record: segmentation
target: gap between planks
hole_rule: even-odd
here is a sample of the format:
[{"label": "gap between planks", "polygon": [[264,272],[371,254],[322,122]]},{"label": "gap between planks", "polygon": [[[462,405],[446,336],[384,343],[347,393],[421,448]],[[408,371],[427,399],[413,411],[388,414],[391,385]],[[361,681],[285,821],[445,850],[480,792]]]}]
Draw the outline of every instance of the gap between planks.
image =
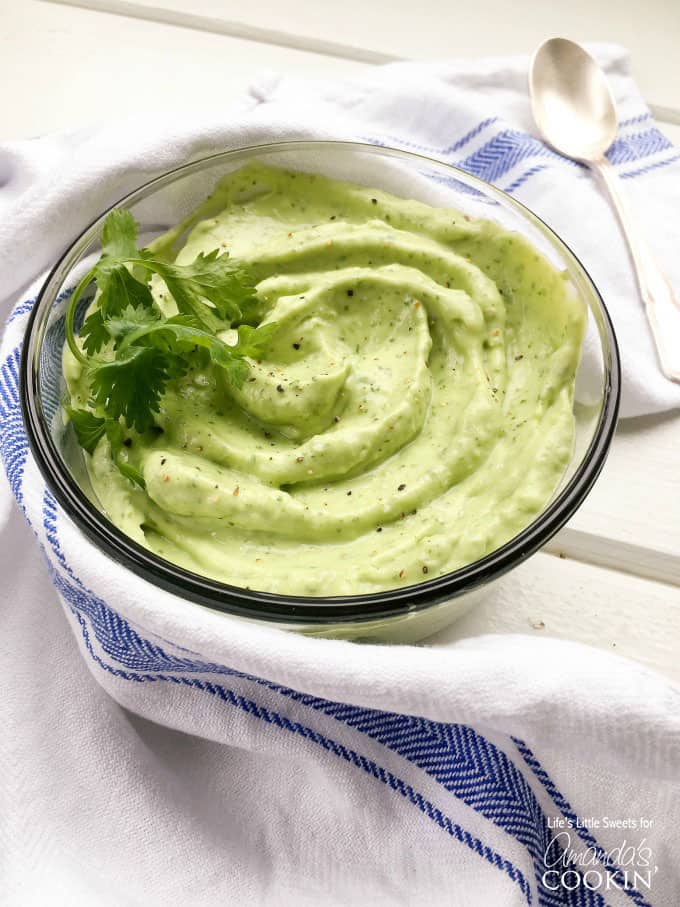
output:
[{"label": "gap between planks", "polygon": [[[402,61],[407,58],[367,48],[319,39],[277,29],[270,29],[246,23],[161,7],[152,7],[129,0],[42,0],[42,1],[134,18],[242,39],[364,63],[379,64]],[[655,119],[662,122],[680,125],[680,110],[650,103],[650,109]]]},{"label": "gap between planks", "polygon": [[[648,578],[667,585],[680,586],[680,559],[671,553],[587,532],[567,526],[543,547],[543,552],[554,556],[570,558],[581,562],[619,571],[643,578]],[[677,598],[680,607],[680,591]]]},{"label": "gap between planks", "polygon": [[51,3],[146,20],[166,25],[170,25],[262,43],[365,63],[379,64],[403,60],[399,56],[345,44],[308,37],[276,29],[270,29],[246,23],[160,7],[152,7],[127,0],[41,0]]}]

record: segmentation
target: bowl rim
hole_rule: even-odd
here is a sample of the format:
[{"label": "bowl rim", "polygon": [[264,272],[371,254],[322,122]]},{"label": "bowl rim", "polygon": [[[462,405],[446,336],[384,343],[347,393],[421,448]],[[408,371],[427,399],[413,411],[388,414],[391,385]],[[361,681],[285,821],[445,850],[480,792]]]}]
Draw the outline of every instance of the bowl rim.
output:
[{"label": "bowl rim", "polygon": [[[30,449],[50,491],[71,519],[103,553],[142,578],[170,592],[214,610],[277,623],[318,625],[372,621],[423,610],[453,599],[505,574],[543,546],[568,520],[584,500],[604,465],[616,426],[621,392],[620,354],[611,318],[599,291],[583,264],[559,235],[524,204],[497,187],[450,164],[409,151],[367,142],[305,139],[248,145],[206,155],[166,171],[136,187],[103,211],[71,241],[45,279],[29,317],[23,341],[20,370],[20,401]],[[155,554],[125,534],[94,506],[70,474],[54,444],[42,408],[36,368],[35,327],[40,320],[48,300],[51,307],[57,294],[48,299],[54,279],[71,257],[78,259],[78,247],[94,238],[100,224],[111,210],[138,202],[178,178],[209,167],[212,162],[250,157],[269,152],[325,148],[344,149],[425,163],[448,172],[450,176],[505,205],[530,222],[577,271],[596,302],[609,347],[609,358],[604,355],[605,376],[601,408],[594,434],[575,473],[543,511],[511,539],[482,558],[445,575],[404,587],[356,595],[326,596],[300,596],[260,591],[231,585],[194,573]]]}]

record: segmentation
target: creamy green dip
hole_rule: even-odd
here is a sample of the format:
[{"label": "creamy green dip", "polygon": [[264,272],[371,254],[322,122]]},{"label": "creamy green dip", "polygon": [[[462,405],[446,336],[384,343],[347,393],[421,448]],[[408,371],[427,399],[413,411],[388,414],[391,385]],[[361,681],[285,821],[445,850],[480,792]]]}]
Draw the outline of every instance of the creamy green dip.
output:
[{"label": "creamy green dip", "polygon": [[[179,238],[189,232],[176,258],[181,263],[216,248],[248,263],[256,276],[262,321],[280,325],[265,360],[251,363],[251,376],[239,391],[226,383],[218,368],[191,372],[171,385],[156,422],[163,430],[154,440],[134,439],[127,456],[144,474],[146,491],[124,479],[111,461],[106,438],[87,460],[93,488],[112,522],[160,556],[194,571],[238,586],[281,593],[307,595],[363,594],[416,583],[448,573],[493,551],[530,523],[550,499],[570,459],[574,434],[573,385],[585,323],[585,311],[567,280],[521,237],[487,221],[326,178],[252,164],[228,176],[193,216],[154,244],[157,251],[174,256]],[[65,373],[73,398],[86,395],[77,361],[65,351]],[[155,300],[166,315],[177,309],[161,281],[152,284]]]}]

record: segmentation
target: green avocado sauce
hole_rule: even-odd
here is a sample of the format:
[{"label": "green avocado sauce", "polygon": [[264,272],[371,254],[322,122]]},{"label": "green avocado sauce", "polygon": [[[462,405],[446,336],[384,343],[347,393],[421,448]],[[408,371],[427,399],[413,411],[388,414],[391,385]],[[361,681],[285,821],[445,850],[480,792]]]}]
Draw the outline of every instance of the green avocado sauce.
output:
[{"label": "green avocado sauce", "polygon": [[[120,529],[162,557],[194,571],[237,586],[292,595],[362,594],[416,583],[448,573],[493,551],[530,523],[549,501],[570,459],[574,436],[573,389],[586,315],[569,282],[522,237],[488,221],[327,178],[251,164],[227,176],[193,216],[153,244],[153,249],[182,263],[215,248],[247,263],[256,276],[261,322],[279,324],[265,360],[250,363],[250,378],[237,390],[213,366],[172,381],[156,420],[163,432],[134,439],[127,456],[144,473],[145,491],[125,479],[112,463],[105,437],[87,461],[92,486],[107,514]],[[73,399],[86,396],[79,364],[66,349],[63,370]],[[156,303],[168,315],[177,310],[164,284],[156,277],[151,283]]]}]

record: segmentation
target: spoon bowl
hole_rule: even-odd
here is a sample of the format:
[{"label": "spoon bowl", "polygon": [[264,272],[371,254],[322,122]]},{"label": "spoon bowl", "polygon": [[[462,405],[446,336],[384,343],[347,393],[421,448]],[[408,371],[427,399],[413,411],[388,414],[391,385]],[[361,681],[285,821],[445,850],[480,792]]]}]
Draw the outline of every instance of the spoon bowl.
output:
[{"label": "spoon bowl", "polygon": [[530,71],[530,91],[534,118],[546,141],[562,154],[586,162],[596,161],[602,157],[614,140],[617,129],[617,119],[615,103],[605,76],[596,61],[579,45],[563,38],[552,38],[543,43],[534,54]]}]

